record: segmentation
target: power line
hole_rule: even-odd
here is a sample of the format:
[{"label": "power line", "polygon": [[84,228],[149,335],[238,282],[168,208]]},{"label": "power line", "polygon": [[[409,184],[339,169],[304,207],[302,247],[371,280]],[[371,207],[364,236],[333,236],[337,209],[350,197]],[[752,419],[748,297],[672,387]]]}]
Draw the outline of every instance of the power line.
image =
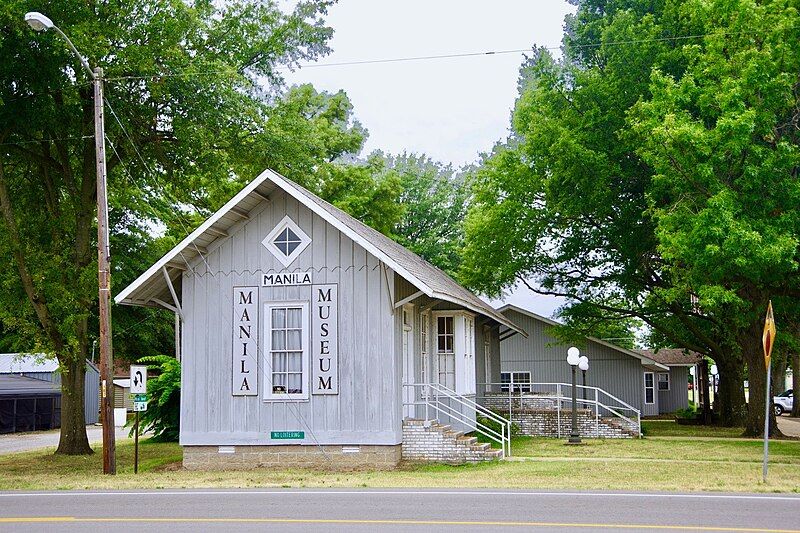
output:
[{"label": "power line", "polygon": [[94,136],[92,135],[88,135],[86,136],[72,137],[50,138],[38,139],[34,140],[20,141],[0,143],[0,146],[12,146],[28,144],[39,144],[45,142],[53,142],[71,140],[83,140],[92,138],[93,140]]},{"label": "power line", "polygon": [[[515,49],[495,50],[416,56],[406,56],[391,58],[383,58],[343,61],[339,62],[299,64],[295,68],[301,69],[324,68],[336,67],[423,61],[492,56],[523,53],[537,50],[560,50],[562,45],[555,46],[543,46]],[[573,49],[583,49],[641,44],[659,42],[680,41],[715,36],[725,36],[755,34],[761,33],[756,31],[740,31],[738,32],[723,32],[643,39],[635,39],[582,44],[572,44],[568,46]],[[189,72],[189,71],[147,75],[135,75],[111,77],[105,78],[106,81],[143,80],[164,78],[187,77],[226,74],[233,76],[242,74],[239,70],[234,71],[230,69],[220,70]],[[290,70],[292,66],[281,66],[274,67],[278,70]]]}]

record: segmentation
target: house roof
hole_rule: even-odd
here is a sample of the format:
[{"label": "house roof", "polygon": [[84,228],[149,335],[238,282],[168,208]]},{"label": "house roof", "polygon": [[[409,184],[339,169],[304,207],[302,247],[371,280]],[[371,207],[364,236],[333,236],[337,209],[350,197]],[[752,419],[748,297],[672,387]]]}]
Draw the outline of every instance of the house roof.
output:
[{"label": "house roof", "polygon": [[[0,355],[0,374],[44,373],[50,373],[58,370],[59,364],[55,357],[47,354],[39,353],[6,353]],[[99,367],[87,359],[86,365],[99,373]]]},{"label": "house roof", "polygon": [[[614,350],[618,352],[637,359],[641,361],[642,365],[655,367],[667,371],[668,367],[656,360],[643,354],[638,351],[630,350],[608,342],[595,337],[587,336],[586,339]],[[551,326],[559,326],[563,325],[551,319],[544,317],[526,309],[510,304],[506,304],[498,309],[499,313],[504,313],[508,311],[514,311],[527,316]]]},{"label": "house roof", "polygon": [[0,355],[0,374],[40,373],[47,373],[57,371],[59,364],[55,359],[41,353],[32,354],[14,353],[5,353]]},{"label": "house roof", "polygon": [[214,214],[115,297],[118,304],[156,306],[156,300],[171,301],[167,276],[174,282],[180,278],[182,270],[193,260],[205,253],[205,247],[218,239],[227,238],[229,230],[276,189],[281,189],[361,246],[429,297],[454,303],[486,316],[516,331],[525,334],[518,326],[468,290],[457,283],[445,273],[409,250],[286,178],[267,168]]},{"label": "house roof", "polygon": [[47,381],[40,380],[23,376],[11,375],[0,375],[0,396],[52,396],[61,394],[60,386]]},{"label": "house roof", "polygon": [[636,350],[641,354],[662,364],[668,366],[693,366],[702,360],[702,356],[698,353],[679,348],[663,348],[656,350]]}]

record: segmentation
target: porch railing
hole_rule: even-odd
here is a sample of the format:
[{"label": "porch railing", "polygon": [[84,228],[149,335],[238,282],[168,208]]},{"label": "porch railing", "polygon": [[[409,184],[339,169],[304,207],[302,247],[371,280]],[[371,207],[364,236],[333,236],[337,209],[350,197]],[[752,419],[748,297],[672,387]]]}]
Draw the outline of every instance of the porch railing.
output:
[{"label": "porch railing", "polygon": [[[479,383],[476,399],[486,408],[506,413],[511,421],[514,409],[534,408],[555,410],[557,415],[557,427],[558,437],[561,437],[561,416],[569,417],[572,409],[571,384],[563,383]],[[598,435],[601,420],[612,420],[641,437],[641,411],[606,391],[597,387],[577,385],[576,405],[580,408],[589,410],[594,420],[596,430]]]},{"label": "porch railing", "polygon": [[[425,420],[431,420],[432,414],[435,418],[446,417],[484,436],[500,445],[504,457],[511,457],[511,422],[499,414],[467,397],[437,383],[407,383],[403,385],[404,391],[404,413],[413,413],[412,417],[424,416]],[[485,422],[493,423],[494,427]]]}]

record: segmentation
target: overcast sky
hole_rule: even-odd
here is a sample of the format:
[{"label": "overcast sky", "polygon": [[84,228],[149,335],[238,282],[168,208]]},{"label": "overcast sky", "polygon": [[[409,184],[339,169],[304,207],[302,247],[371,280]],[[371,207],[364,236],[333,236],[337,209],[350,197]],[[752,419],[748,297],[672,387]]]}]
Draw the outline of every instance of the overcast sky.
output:
[{"label": "overcast sky", "polygon": [[[518,70],[523,59],[522,53],[360,65],[305,68],[286,75],[287,82],[293,84],[310,82],[318,89],[332,91],[345,90],[353,103],[355,116],[370,131],[364,154],[379,149],[392,153],[406,151],[426,154],[437,160],[460,166],[471,163],[508,134],[510,115],[517,93]],[[329,12],[328,23],[335,31],[331,45],[333,52],[317,64],[477,52],[528,49],[535,45],[558,46],[562,37],[564,16],[575,9],[564,0],[425,0],[341,0]],[[549,298],[532,296],[526,289],[515,293],[509,300],[549,317],[558,304]]]}]

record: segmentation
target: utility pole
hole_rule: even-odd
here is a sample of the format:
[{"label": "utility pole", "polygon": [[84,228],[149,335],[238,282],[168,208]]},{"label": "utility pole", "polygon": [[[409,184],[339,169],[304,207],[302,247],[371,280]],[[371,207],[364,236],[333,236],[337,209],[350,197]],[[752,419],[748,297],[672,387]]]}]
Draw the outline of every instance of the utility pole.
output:
[{"label": "utility pole", "polygon": [[101,397],[101,407],[103,426],[103,468],[105,474],[116,474],[115,439],[113,413],[113,360],[110,299],[110,280],[111,276],[108,220],[106,163],[105,150],[103,92],[103,69],[97,66],[93,71],[94,97],[94,115],[97,179],[98,262],[100,363],[102,392]]},{"label": "utility pole", "polygon": [[39,12],[27,12],[24,19],[33,30],[41,32],[53,29],[65,42],[92,78],[94,91],[94,118],[97,178],[96,185],[98,232],[99,327],[100,360],[101,382],[101,413],[103,428],[103,466],[105,474],[116,474],[115,439],[113,413],[113,358],[111,334],[110,295],[110,262],[105,149],[103,94],[103,70],[99,67],[92,70],[86,58],[81,55],[64,32],[54,24],[51,19]]}]

